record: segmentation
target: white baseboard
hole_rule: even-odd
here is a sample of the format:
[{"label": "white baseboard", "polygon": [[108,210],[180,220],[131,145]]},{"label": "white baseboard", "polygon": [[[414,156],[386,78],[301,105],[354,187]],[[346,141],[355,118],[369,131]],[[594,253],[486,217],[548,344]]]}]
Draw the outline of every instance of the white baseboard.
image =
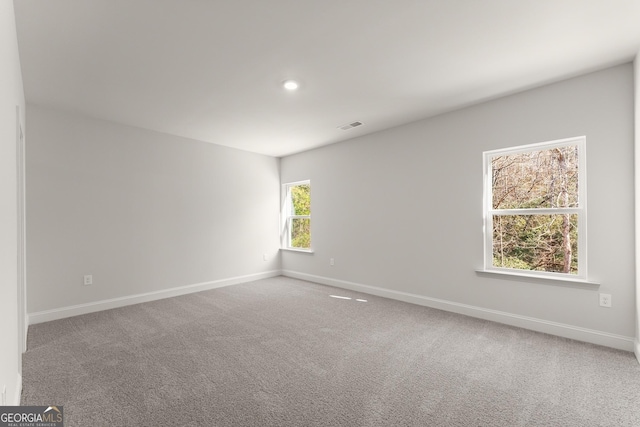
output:
[{"label": "white baseboard", "polygon": [[636,358],[640,364],[640,339],[636,339],[635,342],[634,351]]},{"label": "white baseboard", "polygon": [[16,388],[13,400],[13,402],[7,402],[8,405],[15,406],[20,406],[21,401],[22,383],[22,376],[18,372],[17,377]]},{"label": "white baseboard", "polygon": [[640,348],[633,338],[590,329],[500,311],[439,299],[351,282],[287,270],[283,270],[281,275],[360,292],[452,312],[544,333],[628,351],[635,351],[640,361]]},{"label": "white baseboard", "polygon": [[27,346],[28,340],[27,341],[28,334],[29,322],[29,318],[28,314],[25,313],[24,327],[23,344],[23,349],[22,347],[23,352],[26,352],[28,348]]},{"label": "white baseboard", "polygon": [[43,311],[28,314],[28,324],[35,324],[80,315],[105,310],[141,303],[198,292],[233,285],[268,278],[281,275],[280,269],[266,272],[224,279],[194,284],[180,287],[122,297],[82,304]]}]

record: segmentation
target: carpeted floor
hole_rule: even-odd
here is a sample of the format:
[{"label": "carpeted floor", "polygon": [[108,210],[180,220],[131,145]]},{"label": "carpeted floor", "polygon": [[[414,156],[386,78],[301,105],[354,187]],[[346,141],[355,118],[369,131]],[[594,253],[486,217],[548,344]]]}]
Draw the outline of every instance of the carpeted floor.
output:
[{"label": "carpeted floor", "polygon": [[[65,427],[122,426],[504,426],[640,426],[640,365],[631,354],[432,309],[282,277],[244,284],[30,326],[23,368],[22,405],[64,405]],[[331,294],[353,299],[330,298]]]}]

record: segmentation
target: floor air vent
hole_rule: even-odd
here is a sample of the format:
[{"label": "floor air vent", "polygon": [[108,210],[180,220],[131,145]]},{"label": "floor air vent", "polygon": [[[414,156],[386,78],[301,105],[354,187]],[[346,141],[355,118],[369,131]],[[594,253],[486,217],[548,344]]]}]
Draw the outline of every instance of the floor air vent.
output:
[{"label": "floor air vent", "polygon": [[338,127],[343,130],[347,130],[358,126],[360,126],[364,123],[357,121],[341,126]]}]

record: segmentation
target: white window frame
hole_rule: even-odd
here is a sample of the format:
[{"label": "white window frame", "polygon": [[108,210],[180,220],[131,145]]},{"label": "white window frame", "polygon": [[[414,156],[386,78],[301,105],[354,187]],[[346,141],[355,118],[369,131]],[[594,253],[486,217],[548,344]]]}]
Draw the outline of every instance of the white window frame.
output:
[{"label": "white window frame", "polygon": [[311,215],[293,215],[292,209],[291,188],[302,185],[308,185],[311,189],[311,180],[302,180],[304,181],[299,181],[283,184],[282,221],[282,249],[293,251],[312,253],[313,252],[312,248],[300,248],[291,246],[291,224],[293,219],[309,219],[311,222]]},{"label": "white window frame", "polygon": [[[586,136],[575,137],[545,142],[488,151],[483,152],[484,188],[483,208],[484,214],[484,271],[522,276],[545,278],[573,281],[587,281],[587,204],[586,161]],[[492,183],[492,164],[491,159],[496,156],[514,154],[533,151],[539,151],[574,145],[578,145],[578,207],[560,208],[506,209],[493,210]],[[529,270],[500,267],[493,266],[493,215],[507,215],[568,214],[578,214],[578,274]]]}]

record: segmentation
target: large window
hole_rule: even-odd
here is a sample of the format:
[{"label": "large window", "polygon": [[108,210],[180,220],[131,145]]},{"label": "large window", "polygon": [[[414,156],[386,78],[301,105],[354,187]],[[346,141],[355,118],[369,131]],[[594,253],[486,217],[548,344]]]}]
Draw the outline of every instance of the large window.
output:
[{"label": "large window", "polygon": [[284,213],[285,229],[285,246],[290,249],[307,250],[311,250],[311,188],[310,181],[303,181],[284,185],[285,196],[283,209]]},{"label": "large window", "polygon": [[579,137],[561,140],[484,152],[485,270],[498,270],[504,272],[523,273],[542,276],[586,278],[586,200],[585,137]]}]

